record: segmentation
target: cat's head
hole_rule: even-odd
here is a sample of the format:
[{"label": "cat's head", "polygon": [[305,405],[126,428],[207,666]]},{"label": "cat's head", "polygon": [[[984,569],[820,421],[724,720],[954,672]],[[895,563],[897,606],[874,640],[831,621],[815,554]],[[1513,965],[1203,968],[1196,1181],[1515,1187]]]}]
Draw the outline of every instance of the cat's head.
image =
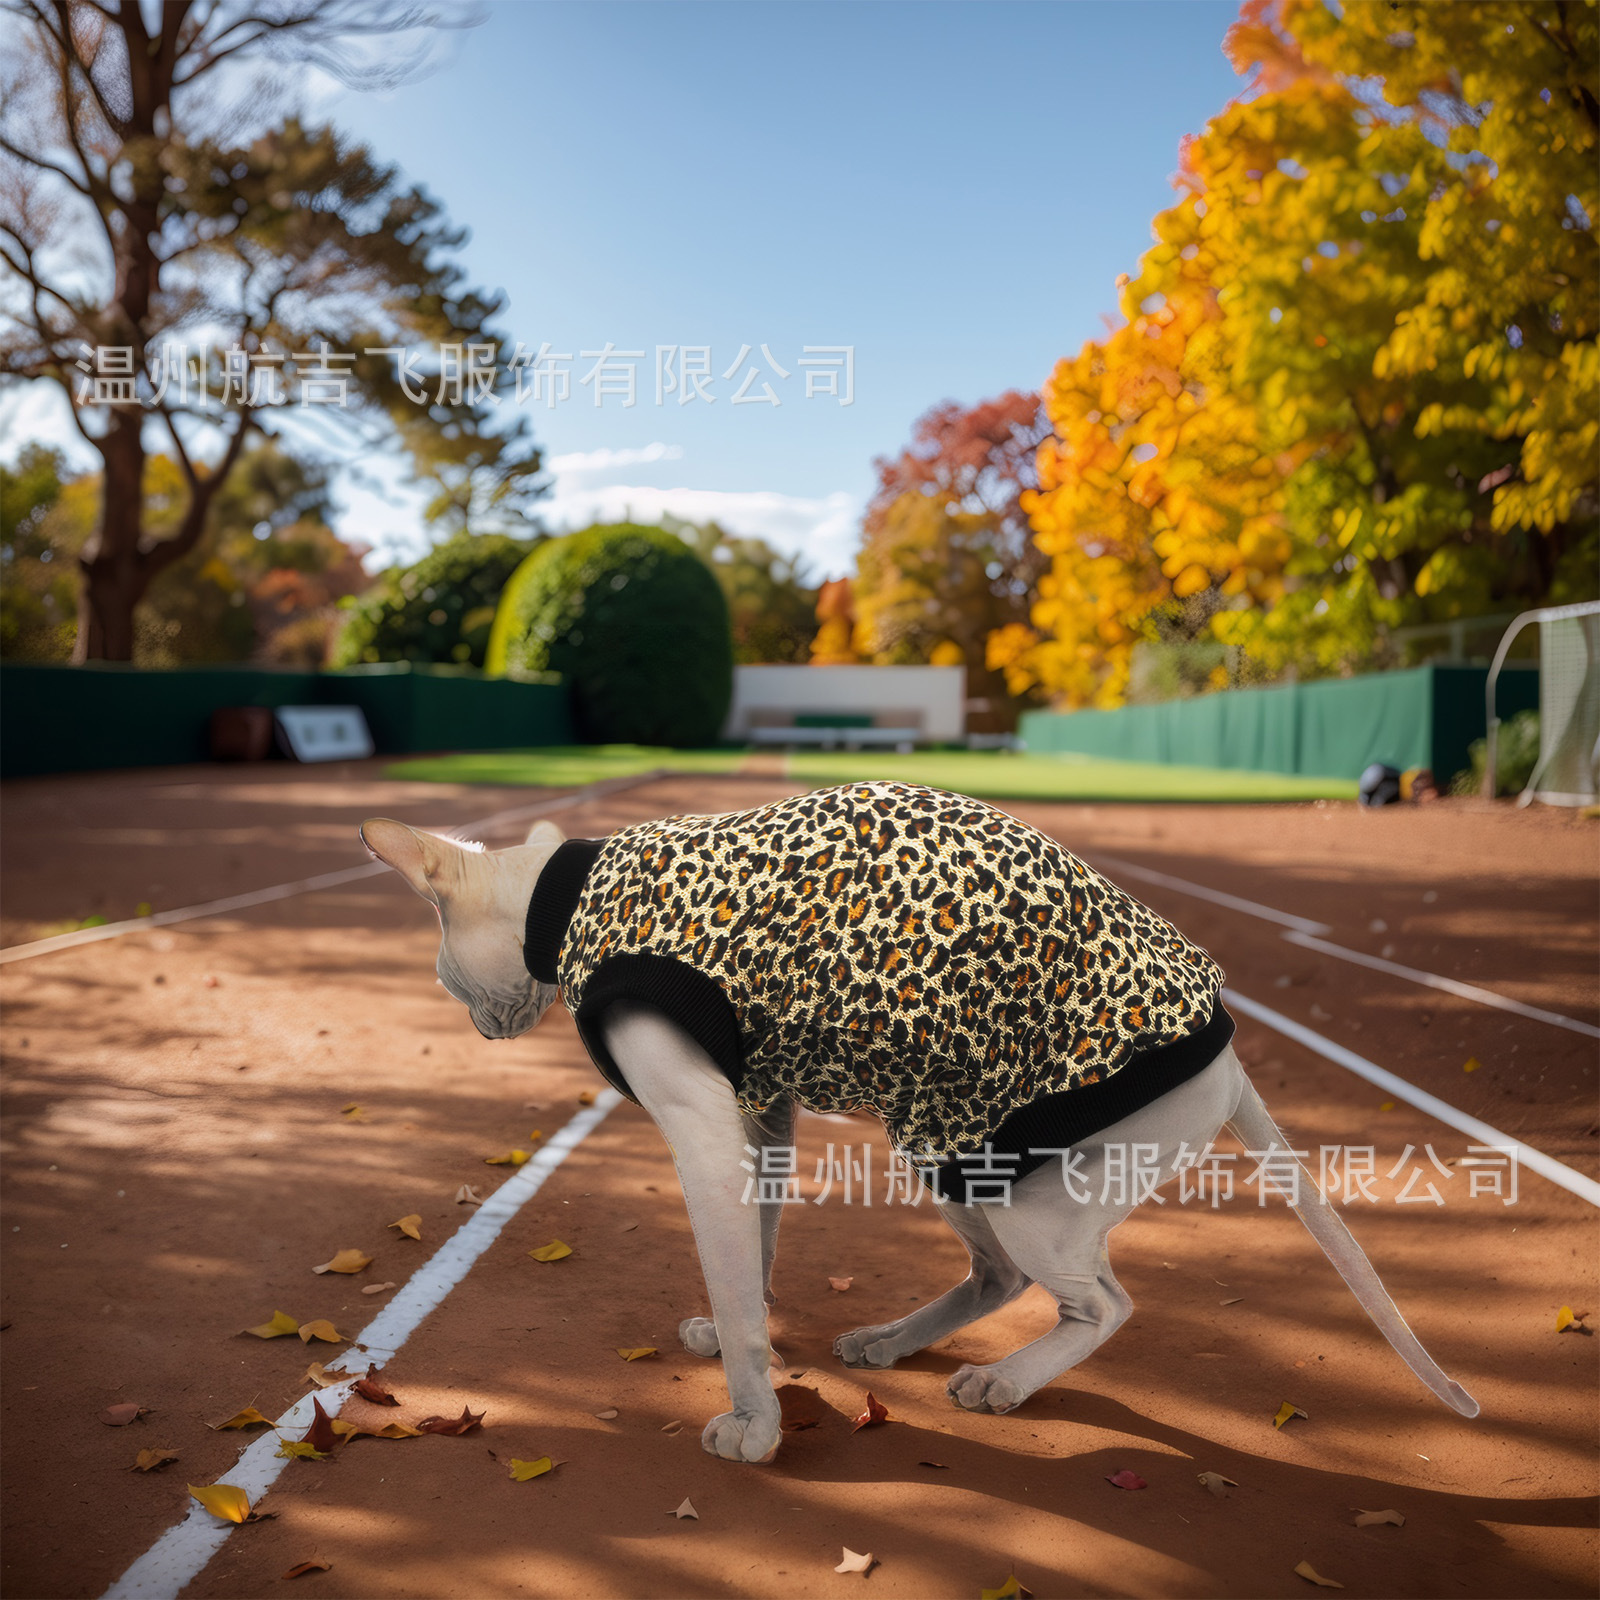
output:
[{"label": "cat's head", "polygon": [[547,820],[536,823],[523,846],[490,851],[383,818],[362,823],[359,834],[368,851],[399,873],[437,912],[442,932],[437,971],[444,988],[468,1007],[473,1023],[486,1039],[515,1038],[531,1029],[560,992],[557,987],[534,981],[526,966],[523,951],[528,905],[540,871],[563,840],[562,832]]}]

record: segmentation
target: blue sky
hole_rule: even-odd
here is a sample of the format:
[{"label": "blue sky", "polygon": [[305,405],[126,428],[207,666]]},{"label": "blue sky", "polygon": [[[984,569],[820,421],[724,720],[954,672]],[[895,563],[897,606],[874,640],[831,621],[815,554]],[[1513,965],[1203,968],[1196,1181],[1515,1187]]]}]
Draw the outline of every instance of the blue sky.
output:
[{"label": "blue sky", "polygon": [[[554,527],[622,513],[710,516],[804,554],[818,573],[846,571],[875,455],[898,450],[918,414],[946,397],[970,403],[1013,387],[1033,389],[1115,309],[1114,281],[1150,243],[1149,219],[1169,202],[1180,137],[1198,130],[1240,87],[1219,49],[1234,3],[933,4],[577,3],[489,0],[480,25],[455,34],[433,74],[381,97],[312,84],[308,109],[331,117],[437,196],[472,234],[462,258],[474,280],[509,296],[502,322],[514,341],[573,353],[570,400],[529,409],[556,476],[544,517]],[[351,488],[340,531],[398,554],[424,546],[413,501]],[[654,404],[656,346],[710,345],[714,404]],[[638,404],[594,406],[580,350],[640,349]],[[805,397],[804,345],[854,346],[855,403]],[[731,404],[750,358],[762,366],[748,393],[769,382],[783,404]],[[720,377],[744,344],[752,355],[731,381]],[[791,377],[769,370],[762,344]]]}]

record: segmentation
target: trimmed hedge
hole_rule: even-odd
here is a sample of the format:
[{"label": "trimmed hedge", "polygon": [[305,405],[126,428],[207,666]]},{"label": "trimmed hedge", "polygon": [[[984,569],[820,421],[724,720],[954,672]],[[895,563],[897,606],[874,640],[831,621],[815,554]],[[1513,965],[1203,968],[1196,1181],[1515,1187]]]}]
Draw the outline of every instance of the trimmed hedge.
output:
[{"label": "trimmed hedge", "polygon": [[733,651],[728,607],[720,585],[705,563],[679,538],[655,526],[603,525],[547,543],[526,559],[504,586],[489,643],[486,671],[511,675],[558,671],[570,690],[578,737],[586,742],[694,747],[714,744],[726,717],[732,694]]}]

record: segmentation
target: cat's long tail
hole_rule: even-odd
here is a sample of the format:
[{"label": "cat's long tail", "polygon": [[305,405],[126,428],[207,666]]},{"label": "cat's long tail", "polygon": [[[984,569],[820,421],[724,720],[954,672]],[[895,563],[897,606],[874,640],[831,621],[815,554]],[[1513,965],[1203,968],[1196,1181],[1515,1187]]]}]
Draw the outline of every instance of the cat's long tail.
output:
[{"label": "cat's long tail", "polygon": [[[1479,1414],[1478,1402],[1441,1370],[1412,1332],[1362,1250],[1308,1171],[1301,1165],[1300,1203],[1293,1208],[1376,1326],[1417,1377],[1448,1406],[1467,1418]],[[1239,1101],[1228,1123],[1249,1150],[1265,1151],[1275,1144],[1280,1151],[1292,1148],[1289,1141],[1276,1125],[1253,1086],[1245,1079]]]}]

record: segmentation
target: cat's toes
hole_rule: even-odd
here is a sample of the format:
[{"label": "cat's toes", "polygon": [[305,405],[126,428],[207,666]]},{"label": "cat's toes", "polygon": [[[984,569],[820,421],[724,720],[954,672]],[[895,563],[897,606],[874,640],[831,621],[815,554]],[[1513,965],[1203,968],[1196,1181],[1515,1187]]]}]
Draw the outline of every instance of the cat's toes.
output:
[{"label": "cat's toes", "polygon": [[833,1348],[835,1354],[845,1366],[857,1368],[889,1368],[899,1359],[899,1353],[892,1341],[883,1337],[885,1329],[868,1327],[851,1331],[836,1337]]},{"label": "cat's toes", "polygon": [[702,1447],[706,1452],[728,1460],[759,1464],[769,1463],[775,1457],[781,1437],[781,1419],[776,1405],[757,1417],[735,1411],[713,1418],[702,1431]]},{"label": "cat's toes", "polygon": [[997,1369],[964,1365],[947,1381],[947,1393],[953,1404],[970,1411],[989,1414],[1002,1414],[1012,1410],[1027,1398],[1027,1394],[1016,1382],[997,1374]]},{"label": "cat's toes", "polygon": [[692,1317],[681,1322],[678,1330],[680,1340],[686,1350],[702,1357],[715,1357],[720,1351],[720,1342],[714,1321],[708,1318]]}]

